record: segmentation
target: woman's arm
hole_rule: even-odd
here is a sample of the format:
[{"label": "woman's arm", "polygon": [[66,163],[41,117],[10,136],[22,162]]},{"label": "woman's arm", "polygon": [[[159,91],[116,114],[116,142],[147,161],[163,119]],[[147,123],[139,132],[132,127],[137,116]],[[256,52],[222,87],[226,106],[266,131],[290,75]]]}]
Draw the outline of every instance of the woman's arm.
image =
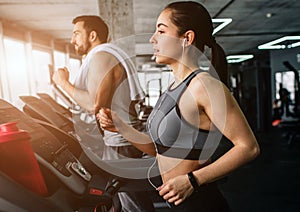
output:
[{"label": "woman's arm", "polygon": [[259,147],[255,137],[245,117],[234,98],[229,91],[223,84],[209,76],[205,76],[198,80],[202,81],[197,86],[200,91],[196,92],[202,96],[197,96],[198,104],[202,106],[205,112],[213,123],[234,145],[230,150],[217,160],[211,164],[203,168],[193,172],[194,175],[199,185],[205,184],[216,180],[226,175],[250,161],[254,159],[259,153]]},{"label": "woman's arm", "polygon": [[156,150],[154,144],[151,139],[147,134],[140,132],[124,122],[115,112],[110,110],[110,109],[105,108],[101,108],[98,114],[96,115],[101,127],[106,130],[107,130],[120,133],[127,140],[133,145],[140,150],[150,155],[155,156],[156,154]]}]

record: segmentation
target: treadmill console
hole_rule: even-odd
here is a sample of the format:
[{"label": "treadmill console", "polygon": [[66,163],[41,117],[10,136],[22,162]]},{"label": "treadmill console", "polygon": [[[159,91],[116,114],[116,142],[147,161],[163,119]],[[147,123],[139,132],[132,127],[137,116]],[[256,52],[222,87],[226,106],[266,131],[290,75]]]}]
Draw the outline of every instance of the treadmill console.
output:
[{"label": "treadmill console", "polygon": [[74,192],[78,194],[83,194],[86,187],[86,182],[90,180],[91,176],[84,168],[77,159],[80,155],[82,151],[80,144],[70,136],[66,135],[64,139],[58,139],[44,127],[36,122],[31,118],[7,102],[0,99],[0,124],[11,122],[16,122],[19,129],[27,131],[30,135],[30,139],[33,150],[39,163],[46,167]]}]

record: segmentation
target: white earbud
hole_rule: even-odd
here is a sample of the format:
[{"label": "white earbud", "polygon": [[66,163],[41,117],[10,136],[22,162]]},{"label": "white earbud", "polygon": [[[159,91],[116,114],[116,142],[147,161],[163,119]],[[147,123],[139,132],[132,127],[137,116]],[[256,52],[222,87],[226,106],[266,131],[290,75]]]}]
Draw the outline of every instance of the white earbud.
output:
[{"label": "white earbud", "polygon": [[183,42],[182,47],[186,47],[185,46],[187,42],[187,38],[184,38]]},{"label": "white earbud", "polygon": [[184,53],[186,44],[188,40],[186,39],[188,38],[184,38],[182,46],[182,50],[181,61],[183,61]]}]

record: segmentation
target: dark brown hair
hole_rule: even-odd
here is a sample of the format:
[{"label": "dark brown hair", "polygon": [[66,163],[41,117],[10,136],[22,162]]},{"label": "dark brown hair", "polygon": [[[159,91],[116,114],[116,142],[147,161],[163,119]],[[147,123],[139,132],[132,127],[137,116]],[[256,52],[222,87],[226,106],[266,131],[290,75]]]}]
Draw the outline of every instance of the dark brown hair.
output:
[{"label": "dark brown hair", "polygon": [[215,69],[218,76],[216,74],[210,67],[210,74],[216,78],[219,78],[223,83],[227,84],[228,77],[227,68],[227,63],[224,50],[220,45],[216,43],[215,39],[212,34],[213,34],[213,27],[212,20],[207,10],[200,3],[189,1],[183,1],[181,2],[175,2],[168,4],[165,8],[165,10],[170,10],[172,14],[170,18],[171,22],[178,28],[178,36],[182,36],[186,31],[190,30],[194,31],[195,35],[195,45],[199,50],[203,52],[205,45],[211,48],[212,51],[211,56],[211,64]]},{"label": "dark brown hair", "polygon": [[93,31],[95,31],[101,42],[107,42],[108,36],[108,27],[101,17],[94,15],[81,15],[83,16],[79,16],[73,19],[72,23],[75,24],[78,22],[82,21],[84,24],[83,26],[85,30],[86,30],[88,34],[92,32]]}]

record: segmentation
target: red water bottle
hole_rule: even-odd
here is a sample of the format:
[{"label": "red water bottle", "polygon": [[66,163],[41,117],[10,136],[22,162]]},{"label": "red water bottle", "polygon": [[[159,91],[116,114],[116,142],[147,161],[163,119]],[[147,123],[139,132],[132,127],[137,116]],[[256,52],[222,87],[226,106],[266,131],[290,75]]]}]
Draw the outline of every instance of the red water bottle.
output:
[{"label": "red water bottle", "polygon": [[44,179],[42,175],[37,161],[30,143],[30,137],[29,133],[23,130],[19,130],[16,122],[13,122],[0,125],[0,170],[17,182],[24,186],[30,190],[40,195],[46,196],[48,193],[46,185]]}]

